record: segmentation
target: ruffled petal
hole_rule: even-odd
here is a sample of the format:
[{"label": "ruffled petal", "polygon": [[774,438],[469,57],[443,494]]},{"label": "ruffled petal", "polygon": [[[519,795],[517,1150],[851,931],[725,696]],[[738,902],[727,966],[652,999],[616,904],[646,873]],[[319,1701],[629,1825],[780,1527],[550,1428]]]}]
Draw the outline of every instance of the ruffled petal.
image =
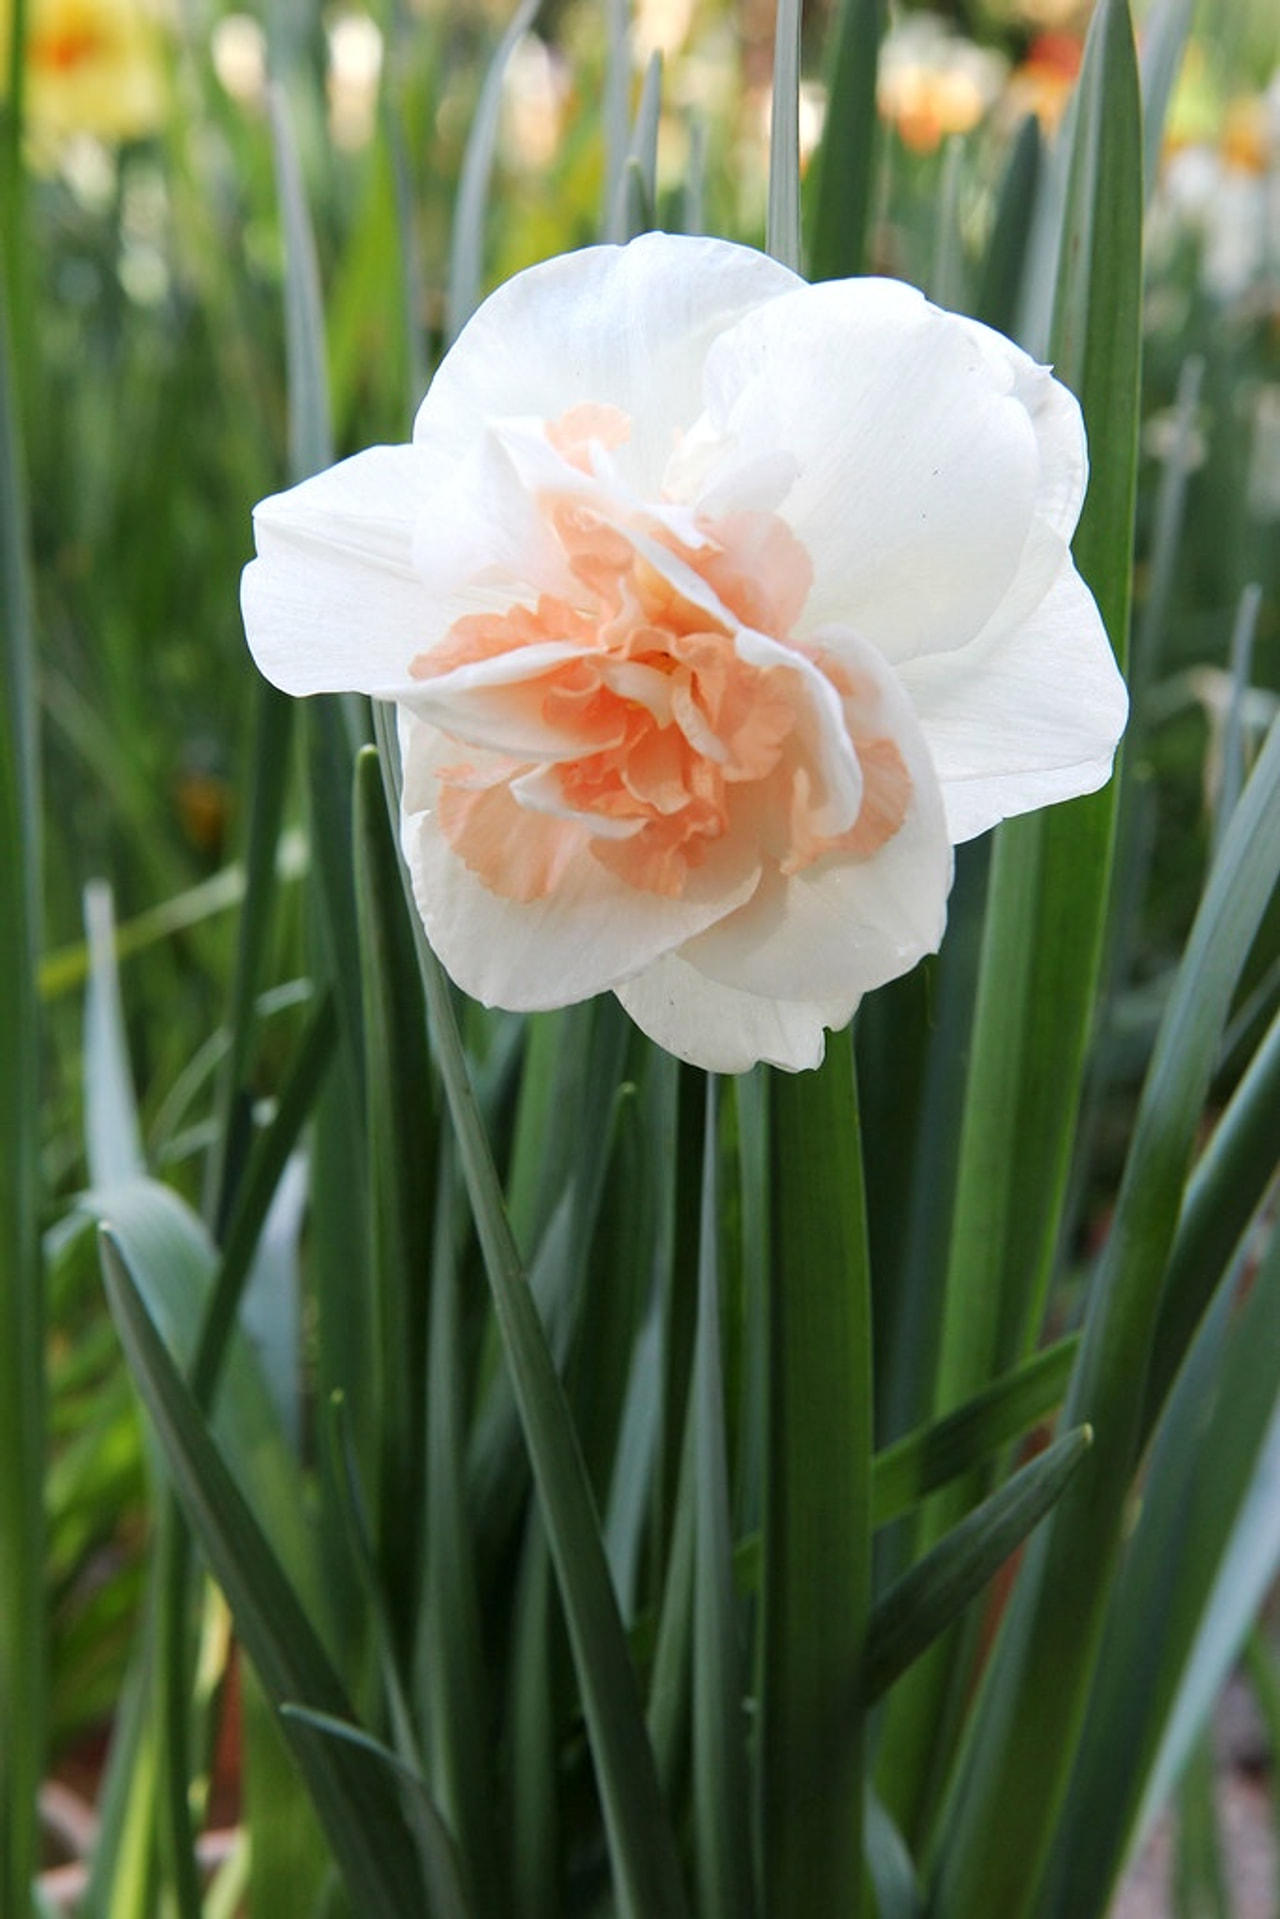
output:
[{"label": "ruffled petal", "polygon": [[401,709],[399,719],[404,775],[401,838],[417,904],[433,948],[454,981],[479,1001],[513,1010],[539,1010],[572,1003],[618,985],[740,904],[757,885],[760,863],[754,849],[738,840],[713,846],[680,899],[638,890],[617,877],[590,852],[590,836],[579,825],[520,807],[501,786],[494,789],[498,851],[533,886],[548,884],[542,896],[521,901],[493,892],[456,852],[441,824],[438,771],[456,766],[459,746]]},{"label": "ruffled petal", "polygon": [[616,996],[634,1022],[656,1043],[687,1063],[718,1073],[737,1074],[761,1062],[793,1072],[817,1067],[823,1057],[826,1030],[837,1030],[847,1025],[857,1005],[855,997],[828,1001],[783,1001],[759,997],[711,980],[675,953],[657,961],[634,979],[615,988]]},{"label": "ruffled petal", "polygon": [[865,280],[808,286],[760,306],[717,340],[707,360],[707,419],[696,432],[721,442],[720,463],[702,462],[706,494],[720,504],[732,499],[736,469],[748,494],[763,463],[790,455],[796,477],[778,507],[814,559],[814,580],[800,633],[835,620],[850,626],[895,662],[964,644],[983,628],[1015,585],[1037,523],[1067,538],[1078,514],[1085,478],[1084,442],[1076,404],[1042,367],[991,330],[935,309],[913,290],[896,282]]},{"label": "ruffled petal", "polygon": [[853,1000],[904,972],[940,944],[954,865],[941,796],[926,741],[904,690],[873,649],[863,645],[855,690],[844,700],[848,727],[863,760],[867,803],[876,805],[877,763],[899,790],[888,798],[894,814],[884,837],[872,833],[873,851],[835,850],[795,873],[769,868],[749,901],[682,948],[682,957],[717,983],[752,994],[786,1000]]},{"label": "ruffled petal", "polygon": [[593,247],[537,265],[502,285],[479,308],[443,362],[416,418],[414,440],[460,457],[482,426],[496,418],[531,416],[553,421],[583,403],[619,407],[633,418],[632,438],[615,455],[622,470],[654,498],[677,438],[701,413],[702,365],[711,343],[749,309],[801,285],[796,276],[760,252],[718,240],[651,233],[624,247]]},{"label": "ruffled petal", "polygon": [[357,691],[391,699],[412,691],[408,668],[431,629],[431,608],[412,558],[414,531],[419,512],[440,481],[439,463],[419,448],[373,447],[288,491],[262,501],[253,515],[258,557],[246,567],[242,580],[242,610],[248,641],[258,668],[270,682],[294,696],[333,691]]},{"label": "ruffled petal", "polygon": [[998,628],[955,654],[922,656],[899,669],[921,723],[942,788],[949,835],[958,844],[1008,817],[1099,789],[1110,778],[1116,745],[1127,721],[1128,697],[1095,602],[1068,557],[1036,612],[1009,631]]}]

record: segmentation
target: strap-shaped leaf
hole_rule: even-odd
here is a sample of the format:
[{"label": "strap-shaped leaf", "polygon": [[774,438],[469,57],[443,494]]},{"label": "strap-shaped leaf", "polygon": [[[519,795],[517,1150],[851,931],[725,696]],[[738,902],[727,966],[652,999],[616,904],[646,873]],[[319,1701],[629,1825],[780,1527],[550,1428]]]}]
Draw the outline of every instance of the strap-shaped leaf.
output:
[{"label": "strap-shaped leaf", "polygon": [[[1066,1417],[1094,1425],[1098,1443],[1046,1530],[1029,1549],[970,1747],[971,1764],[955,1801],[943,1862],[938,1912],[966,1916],[998,1909],[1011,1918],[1037,1909],[1038,1883],[1065,1791],[1142,1431],[1140,1393],[1195,1136],[1235,985],[1280,874],[1280,730],[1275,725],[1235,813],[1206,889],[1165,1016],[1140,1105],[1109,1239],[1096,1277]],[[1020,1834],[1019,1848],[1010,1848],[1003,1833],[1012,1820]]]},{"label": "strap-shaped leaf", "polygon": [[1079,1342],[1074,1336],[1062,1340],[1003,1377],[956,1412],[910,1434],[875,1456],[872,1481],[872,1516],[875,1527],[885,1525],[934,1490],[965,1473],[1054,1409],[1063,1397]]},{"label": "strap-shaped leaf", "polygon": [[810,274],[815,281],[864,272],[879,124],[875,102],[877,59],[887,16],[886,0],[842,0],[833,24],[828,67],[828,108],[821,147],[815,161],[816,179],[810,231]]},{"label": "strap-shaped leaf", "polygon": [[799,272],[801,261],[799,115],[801,0],[780,0],[776,10],[767,227],[767,250],[782,263]]},{"label": "strap-shaped leaf", "polygon": [[872,1609],[868,1635],[866,1688],[869,1703],[879,1697],[957,1617],[1056,1502],[1093,1441],[1090,1429],[1086,1425],[1064,1435],[1015,1474],[930,1551],[926,1557],[887,1590]]},{"label": "strap-shaped leaf", "polygon": [[769,1913],[822,1912],[853,1919],[862,1909],[863,1724],[860,1697],[870,1579],[871,1339],[865,1214],[856,1089],[848,1034],[832,1037],[822,1066],[812,1074],[771,1076],[774,1183],[770,1328],[769,1464],[765,1520],[761,1746],[763,1905]]},{"label": "strap-shaped leaf", "polygon": [[[38,732],[34,666],[34,629],[20,445],[9,346],[6,277],[0,292],[0,927],[0,1171],[0,1506],[0,1718],[6,1729],[0,1744],[0,1905],[17,1913],[25,1907],[36,1857],[36,1793],[43,1766],[42,1568],[44,1559],[42,1510],[44,1341],[42,1275],[39,1245],[39,1014],[35,983],[39,909]],[[18,120],[11,106],[0,178],[14,198],[6,213],[14,217],[21,172]]]},{"label": "strap-shaped leaf", "polygon": [[694,1833],[701,1919],[750,1919],[756,1910],[749,1802],[741,1618],[734,1578],[725,1430],[720,1308],[717,1097],[715,1077],[708,1075],[698,1278],[699,1304],[690,1412],[694,1432],[696,1495],[693,1697]]},{"label": "strap-shaped leaf", "polygon": [[446,309],[446,345],[453,342],[481,299],[486,217],[503,101],[503,85],[508,65],[519,42],[534,24],[542,0],[521,0],[492,57],[471,122],[454,207]]},{"label": "strap-shaped leaf", "polygon": [[[355,1723],[354,1711],[300,1601],[225,1464],[190,1393],[150,1318],[118,1243],[106,1227],[101,1238],[104,1278],[113,1316],[141,1394],[152,1418],[183,1509],[231,1606],[237,1630],[274,1704],[293,1702],[347,1723]],[[296,1721],[287,1726],[287,1735],[357,1909],[375,1919],[400,1919],[407,1901],[426,1902],[415,1854],[394,1790],[382,1766],[351,1746],[323,1737]]]}]

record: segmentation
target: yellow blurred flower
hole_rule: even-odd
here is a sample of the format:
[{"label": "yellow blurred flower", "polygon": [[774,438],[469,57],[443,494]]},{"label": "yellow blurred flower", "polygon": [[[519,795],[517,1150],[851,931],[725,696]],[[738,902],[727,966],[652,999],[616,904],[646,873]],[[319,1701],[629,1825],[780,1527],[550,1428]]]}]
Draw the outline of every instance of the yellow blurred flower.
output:
[{"label": "yellow blurred flower", "polygon": [[[115,142],[138,138],[154,132],[163,121],[167,102],[167,78],[159,23],[137,0],[32,0],[27,20],[25,58],[25,120],[31,148],[38,160],[79,134]],[[0,71],[7,76],[13,15],[9,0],[0,0]]]}]

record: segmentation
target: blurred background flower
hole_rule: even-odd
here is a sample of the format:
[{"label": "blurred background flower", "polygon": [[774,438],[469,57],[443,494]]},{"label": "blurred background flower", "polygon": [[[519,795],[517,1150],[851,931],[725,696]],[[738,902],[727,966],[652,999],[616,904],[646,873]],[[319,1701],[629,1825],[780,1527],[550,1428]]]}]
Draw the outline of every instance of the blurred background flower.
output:
[{"label": "blurred background flower", "polygon": [[[170,98],[165,24],[157,12],[138,0],[33,0],[26,24],[24,110],[31,154],[37,164],[50,165],[66,142],[85,134],[115,143],[141,138],[158,131],[164,120]],[[0,87],[7,83],[13,20],[11,0],[0,9]]]},{"label": "blurred background flower", "polygon": [[881,49],[876,97],[881,115],[896,129],[904,144],[916,151],[932,152],[949,136],[969,133],[976,128],[999,96],[1009,67],[1003,54],[965,38],[939,16],[924,12],[907,15],[891,29]]}]

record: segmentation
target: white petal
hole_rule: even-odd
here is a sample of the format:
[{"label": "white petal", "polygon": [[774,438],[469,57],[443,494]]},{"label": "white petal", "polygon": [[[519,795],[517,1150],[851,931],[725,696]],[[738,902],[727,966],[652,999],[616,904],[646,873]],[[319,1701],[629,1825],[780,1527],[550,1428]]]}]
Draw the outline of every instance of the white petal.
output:
[{"label": "white petal", "polygon": [[588,854],[575,861],[552,895],[526,905],[491,892],[454,851],[436,821],[436,768],[458,763],[458,746],[400,710],[400,737],[404,768],[401,838],[420,914],[433,948],[454,981],[479,1001],[513,1010],[537,1010],[574,1003],[620,983],[736,907],[755,887],[760,866],[752,848],[726,841],[711,849],[682,899],[670,899],[626,885]]},{"label": "white petal", "polygon": [[770,869],[749,901],[682,949],[682,957],[716,980],[752,994],[783,999],[854,999],[908,970],[925,954],[936,950],[944,931],[953,864],[941,796],[923,735],[905,693],[872,648],[863,648],[860,672],[876,686],[878,712],[859,709],[859,723],[895,744],[910,776],[913,793],[900,828],[871,855],[832,853],[792,876]]},{"label": "white petal", "polygon": [[558,642],[526,645],[454,669],[435,678],[416,683],[413,697],[400,702],[417,718],[469,746],[531,761],[578,757],[582,750],[581,737],[545,723],[538,680],[552,669],[581,657],[583,648]]},{"label": "white petal", "polygon": [[475,313],[438,371],[417,418],[414,438],[459,456],[468,449],[482,423],[505,416],[535,416],[553,421],[575,406],[587,402],[619,406],[632,417],[634,438],[614,455],[622,468],[653,495],[680,433],[702,412],[701,367],[710,342],[746,310],[800,285],[795,275],[758,252],[717,240],[654,233],[621,247],[597,247],[559,257],[517,275],[494,292]]},{"label": "white petal", "polygon": [[733,467],[741,461],[747,487],[765,454],[787,452],[796,460],[797,479],[779,510],[803,540],[816,576],[800,632],[836,619],[854,628],[893,661],[964,643],[985,625],[1015,583],[1030,534],[1037,520],[1067,535],[1077,517],[1084,484],[1083,440],[1076,406],[1045,370],[991,330],[942,312],[899,283],[866,280],[808,286],[761,306],[718,340],[708,356],[708,411],[727,448],[722,468],[706,477],[717,499],[731,496]]},{"label": "white petal", "polygon": [[[459,618],[471,613],[501,610],[517,602],[532,604],[541,592],[572,596],[578,590],[544,511],[516,464],[501,429],[487,428],[477,434],[467,452],[451,464],[443,482],[425,503],[414,532],[413,559],[433,608],[432,626],[421,650],[426,650]],[[562,476],[567,471],[547,444],[547,462]]]},{"label": "white petal", "polygon": [[431,629],[431,609],[412,559],[413,530],[419,511],[439,481],[436,463],[420,450],[405,446],[371,448],[290,490],[262,501],[253,515],[258,557],[246,567],[242,582],[242,611],[249,644],[259,669],[274,684],[294,695],[345,690],[391,698],[413,687],[407,670]]},{"label": "white petal", "polygon": [[711,1072],[741,1073],[762,1062],[794,1072],[816,1067],[823,1057],[826,1029],[836,1030],[846,1026],[856,1007],[856,999],[805,1002],[764,999],[711,981],[675,953],[662,959],[614,991],[634,1022],[654,1041],[679,1058]]},{"label": "white petal", "polygon": [[1128,697],[1093,597],[1068,558],[1037,612],[1012,631],[982,636],[970,647],[949,655],[922,656],[899,670],[916,708],[942,785],[949,833],[956,844],[984,831],[1001,819],[1099,789],[1110,777],[1115,749],[1127,717]]}]

